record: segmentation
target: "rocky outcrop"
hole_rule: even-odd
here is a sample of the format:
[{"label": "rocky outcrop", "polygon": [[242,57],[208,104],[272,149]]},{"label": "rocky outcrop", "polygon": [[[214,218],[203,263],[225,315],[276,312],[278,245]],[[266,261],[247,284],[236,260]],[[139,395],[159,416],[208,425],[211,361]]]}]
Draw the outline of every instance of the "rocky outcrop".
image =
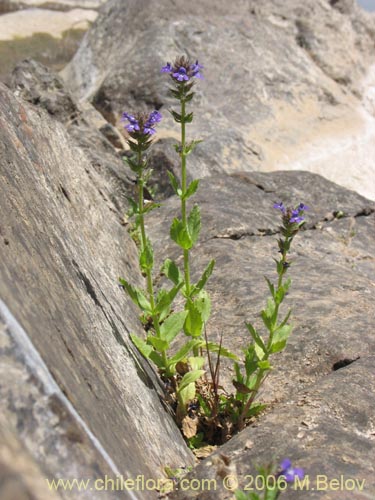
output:
[{"label": "rocky outcrop", "polygon": [[[375,205],[354,192],[339,187],[319,176],[305,172],[257,173],[253,172],[203,179],[193,201],[199,203],[202,209],[202,236],[191,257],[193,279],[197,280],[210,259],[216,258],[216,266],[208,285],[212,300],[212,315],[207,326],[208,338],[218,342],[223,334],[223,345],[240,355],[249,338],[244,322],[251,321],[261,329],[260,311],[264,306],[268,291],[263,275],[275,280],[273,256],[277,258],[279,226],[279,215],[272,206],[274,202],[282,200],[287,204],[296,204],[302,201],[310,207],[305,230],[298,234],[292,247],[290,276],[293,282],[284,306],[285,314],[291,306],[294,329],[285,351],[273,358],[274,369],[267,379],[258,398],[269,405],[265,414],[196,468],[190,477],[197,479],[214,478],[219,489],[180,491],[174,498],[225,499],[233,496],[224,489],[222,480],[225,475],[236,473],[240,485],[244,487],[250,475],[256,475],[255,467],[289,456],[310,475],[312,489],[317,475],[326,475],[330,479],[344,477],[365,480],[366,486],[363,494],[340,490],[339,499],[370,498],[375,492],[373,477],[374,445],[374,382],[371,370],[374,361],[375,339],[372,326],[375,319],[372,297],[375,277]],[[147,222],[159,259],[171,256],[182,266],[180,249],[168,239],[170,221],[179,214],[179,200],[171,198],[149,216]],[[232,368],[223,360],[220,382],[228,392],[234,392]],[[333,498],[332,490],[289,493],[287,498]]]},{"label": "rocky outcrop", "polygon": [[[216,259],[216,269],[209,282],[213,305],[212,317],[207,328],[208,335],[217,342],[223,333],[223,343],[240,355],[242,347],[248,340],[248,334],[243,321],[254,321],[263,307],[268,288],[263,276],[276,278],[272,256],[277,257],[277,238],[280,222],[278,214],[273,207],[274,202],[282,200],[287,204],[306,203],[310,208],[307,218],[306,230],[297,236],[294,244],[290,274],[293,283],[287,301],[294,310],[293,321],[295,329],[287,351],[276,359],[276,370],[268,377],[262,396],[268,401],[277,401],[303,389],[318,379],[328,374],[344,359],[354,360],[375,350],[375,339],[371,327],[374,317],[371,293],[375,277],[375,244],[373,236],[375,228],[375,205],[356,193],[339,187],[319,176],[305,172],[281,172],[270,174],[253,172],[203,179],[194,200],[202,207],[202,232],[200,242],[192,256],[193,279],[197,279],[212,257]],[[181,257],[178,246],[169,240],[169,225],[179,211],[178,199],[172,198],[148,217],[147,225],[160,260],[168,254],[181,263]],[[233,391],[230,372],[222,376],[228,389]]]},{"label": "rocky outcrop", "polygon": [[196,118],[191,129],[191,137],[205,138],[205,145],[197,149],[197,154],[188,164],[195,178],[223,172],[230,173],[234,171],[303,169],[322,174],[329,179],[375,199],[375,177],[373,167],[375,127],[373,88],[374,76],[372,55],[375,36],[372,16],[361,10],[353,0],[333,2],[327,0],[302,2],[297,0],[279,1],[189,2],[165,0],[158,2],[133,0],[125,3],[117,0],[112,0],[105,5],[99,18],[85,38],[73,60],[64,70],[64,77],[80,99],[89,100],[114,125],[123,111],[137,109],[145,105],[165,111],[164,128],[159,132],[163,138],[176,138],[176,130],[166,110],[173,102],[167,97],[167,77],[159,73],[162,65],[184,51],[204,64],[205,81],[197,84]]},{"label": "rocky outcrop", "polygon": [[258,491],[262,493],[262,483],[257,478],[257,467],[274,462],[279,463],[285,457],[292,457],[294,465],[305,469],[305,482],[290,488],[280,496],[292,500],[310,499],[331,500],[366,500],[374,497],[375,488],[374,473],[374,443],[375,439],[373,413],[375,401],[373,388],[375,383],[373,367],[375,361],[374,356],[369,356],[326,376],[303,392],[281,405],[270,414],[264,417],[258,425],[249,427],[198,466],[189,478],[198,491],[179,491],[169,498],[176,500],[185,500],[195,498],[200,500],[233,499],[233,493],[224,488],[224,480],[228,475],[232,485],[248,492],[256,491],[256,484],[261,486]]},{"label": "rocky outcrop", "polygon": [[[134,349],[127,334],[132,331],[141,333],[136,311],[117,284],[118,276],[123,275],[135,283],[141,283],[134,244],[121,224],[116,209],[104,193],[109,189],[104,178],[100,178],[81,149],[69,137],[62,125],[48,117],[47,113],[18,100],[1,85],[0,105],[1,139],[0,201],[2,217],[0,231],[0,296],[2,300],[1,353],[1,412],[18,435],[22,444],[49,478],[67,475],[97,477],[106,471],[112,476],[115,468],[126,477],[136,477],[138,473],[150,478],[162,477],[164,465],[179,466],[193,461],[163,401],[164,393],[153,373]],[[155,492],[125,493],[123,497],[154,498]],[[92,498],[88,492],[76,493],[72,498]],[[23,337],[14,337],[20,329],[22,325]]]}]

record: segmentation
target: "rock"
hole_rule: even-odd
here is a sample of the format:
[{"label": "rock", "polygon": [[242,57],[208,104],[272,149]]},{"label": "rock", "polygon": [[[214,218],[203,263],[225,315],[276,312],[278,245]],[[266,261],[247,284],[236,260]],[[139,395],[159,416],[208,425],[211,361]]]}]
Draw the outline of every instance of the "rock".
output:
[{"label": "rock", "polygon": [[14,91],[16,95],[29,102],[44,109],[63,124],[70,135],[90,159],[91,165],[99,174],[108,180],[108,189],[99,181],[98,187],[101,191],[103,197],[108,200],[118,212],[120,217],[123,217],[128,208],[127,196],[134,194],[134,177],[131,171],[126,166],[114,146],[125,146],[125,140],[116,129],[116,134],[111,134],[118,139],[114,144],[109,141],[107,132],[108,127],[114,129],[89,103],[78,104],[66,87],[61,77],[36,61],[32,60],[25,60],[18,64],[8,78],[8,85]]},{"label": "rock", "polygon": [[[284,457],[289,457],[295,466],[304,468],[307,479],[303,486],[296,486],[295,492],[290,486],[284,496],[291,500],[303,498],[316,499],[365,500],[373,497],[375,492],[374,467],[374,435],[373,407],[375,403],[373,388],[375,383],[373,367],[375,357],[368,355],[349,366],[322,378],[305,392],[299,394],[287,403],[281,405],[272,413],[264,417],[259,425],[247,428],[214,454],[199,465],[184,481],[191,479],[196,490],[179,491],[168,498],[182,500],[196,498],[203,500],[233,498],[233,494],[223,487],[224,474],[231,474],[233,484],[238,484],[241,490],[247,487],[247,491],[255,491],[255,485],[262,487],[261,481],[257,480],[257,466],[265,466],[271,462],[279,463]],[[248,438],[256,442],[256,447],[248,450],[244,445]],[[224,469],[221,457],[225,455],[228,465]],[[201,489],[196,485],[202,485]]]},{"label": "rock", "polygon": [[[304,389],[319,378],[331,373],[334,365],[344,359],[354,360],[375,350],[375,342],[371,326],[374,316],[372,304],[372,291],[375,278],[375,242],[373,237],[375,226],[375,205],[354,192],[344,189],[316,175],[306,172],[246,173],[202,179],[197,193],[192,200],[201,206],[202,229],[199,243],[191,255],[193,282],[198,280],[205,267],[212,258],[216,259],[216,267],[207,285],[212,297],[212,315],[207,326],[208,337],[217,342],[223,333],[223,345],[240,355],[250,337],[243,322],[250,321],[262,328],[259,312],[265,305],[268,289],[263,275],[275,281],[273,257],[277,258],[280,217],[273,204],[281,200],[286,204],[306,203],[311,209],[307,214],[306,229],[296,237],[292,250],[290,275],[293,283],[284,308],[285,313],[292,306],[294,330],[286,351],[274,360],[275,369],[268,377],[261,394],[265,401],[274,403]],[[182,256],[178,246],[169,240],[169,229],[172,219],[179,215],[179,201],[174,196],[147,217],[146,224],[157,255],[157,267],[165,257],[173,257],[182,267]],[[231,364],[225,363],[221,381],[229,391],[233,392]]]},{"label": "rock", "polygon": [[11,429],[8,423],[2,415],[0,421],[0,492],[2,500],[26,500],[30,499],[43,500],[46,498],[53,500],[61,498],[48,488],[46,482],[41,470],[19,441],[17,436],[13,429]]},{"label": "rock", "polygon": [[[0,85],[1,172],[0,195],[1,212],[8,215],[0,223],[0,296],[10,312],[7,316],[2,311],[1,344],[3,364],[0,380],[2,413],[16,430],[21,444],[44,472],[56,478],[66,472],[78,478],[82,470],[95,477],[108,470],[111,476],[115,465],[120,473],[129,478],[142,474],[149,478],[162,477],[165,465],[175,467],[192,463],[192,457],[164,403],[164,391],[154,373],[135,350],[129,338],[129,332],[142,332],[138,318],[138,312],[117,284],[120,274],[139,286],[143,281],[138,269],[136,248],[123,226],[111,202],[102,193],[110,190],[106,180],[93,169],[89,160],[60,124],[45,112],[15,98],[8,89]],[[15,344],[12,325],[16,322],[23,326],[25,340]],[[127,498],[156,498],[156,493],[129,493],[123,495]],[[86,492],[73,498],[88,498]],[[54,385],[46,384],[47,375]]]},{"label": "rock", "polygon": [[[223,333],[223,345],[240,355],[249,338],[244,322],[251,321],[263,332],[259,313],[269,292],[263,276],[275,280],[273,257],[277,257],[279,214],[273,207],[274,202],[283,200],[285,204],[304,202],[309,206],[306,228],[297,235],[292,247],[290,273],[292,285],[283,307],[284,314],[291,306],[293,331],[285,351],[273,357],[274,368],[261,389],[258,400],[269,404],[266,412],[252,425],[219,449],[192,472],[188,479],[214,479],[218,485],[217,490],[192,488],[176,493],[171,499],[230,499],[233,494],[223,489],[223,476],[235,473],[241,486],[245,486],[256,473],[255,467],[288,457],[310,475],[312,488],[317,476],[326,474],[330,480],[344,477],[365,480],[366,488],[363,494],[340,490],[339,499],[371,498],[375,492],[373,476],[374,450],[374,427],[372,407],[374,403],[374,384],[373,369],[375,342],[372,326],[375,318],[372,298],[375,279],[375,208],[373,203],[353,192],[333,184],[322,177],[305,172],[245,173],[202,179],[198,192],[190,203],[199,202],[203,217],[200,241],[190,256],[194,283],[211,258],[216,258],[215,270],[208,283],[212,304],[212,314],[207,326],[208,338],[217,342]],[[175,244],[168,241],[169,224],[179,211],[178,199],[172,198],[147,217],[147,227],[160,262],[168,256],[173,258],[182,266],[181,252]],[[232,384],[233,370],[229,363],[223,362],[220,381],[229,393],[234,391]],[[308,492],[309,498],[334,498],[327,489],[323,492]],[[287,499],[301,498],[301,493],[289,492]]]},{"label": "rock", "polygon": [[148,0],[123,2],[112,0],[102,8],[100,17],[83,41],[72,61],[63,71],[63,76],[80,100],[89,100],[114,126],[123,111],[146,107],[160,109],[165,116],[159,135],[164,139],[178,137],[178,130],[166,111],[173,103],[167,95],[167,76],[159,74],[161,66],[184,50],[193,58],[198,58],[204,65],[205,80],[196,84],[195,120],[187,133],[190,138],[204,138],[204,143],[189,160],[189,169],[194,178],[237,171],[306,170],[322,174],[332,180],[375,200],[374,149],[375,125],[373,89],[375,78],[372,56],[375,37],[372,15],[365,13],[353,2],[330,2],[326,0],[301,4],[298,0],[254,2],[187,2],[166,0],[156,3]]}]

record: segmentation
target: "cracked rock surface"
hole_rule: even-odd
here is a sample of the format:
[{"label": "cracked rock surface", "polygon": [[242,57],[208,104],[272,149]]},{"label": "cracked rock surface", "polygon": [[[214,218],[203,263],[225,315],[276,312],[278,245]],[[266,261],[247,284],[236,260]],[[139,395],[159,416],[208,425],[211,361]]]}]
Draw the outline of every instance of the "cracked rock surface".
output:
[{"label": "cracked rock surface", "polygon": [[[208,339],[218,341],[223,333],[223,345],[238,354],[250,338],[243,322],[250,321],[263,330],[259,312],[265,305],[268,289],[263,276],[274,280],[276,275],[272,256],[277,257],[278,213],[272,206],[275,201],[294,205],[302,201],[309,206],[306,227],[296,237],[292,246],[290,275],[292,284],[283,306],[284,315],[292,306],[292,323],[294,327],[285,352],[274,355],[272,362],[274,369],[266,380],[257,399],[269,404],[265,414],[196,468],[189,478],[214,478],[219,486],[217,491],[180,491],[171,498],[228,499],[233,496],[221,486],[223,475],[236,473],[242,488],[247,484],[246,478],[257,473],[254,467],[290,456],[311,475],[311,487],[319,474],[335,479],[341,475],[366,481],[365,492],[340,491],[338,497],[331,490],[288,493],[288,498],[355,499],[371,498],[375,491],[373,477],[375,422],[372,408],[375,403],[373,368],[375,347],[373,298],[375,282],[375,204],[355,193],[340,187],[319,176],[305,172],[257,173],[253,172],[203,179],[193,201],[198,202],[202,210],[202,236],[191,256],[193,283],[211,259],[216,258],[216,267],[207,285],[212,301],[212,315],[207,326]],[[173,256],[182,267],[181,254],[176,244],[168,242],[168,230],[172,218],[179,215],[179,200],[171,199],[147,218],[148,230],[151,234],[158,257]],[[233,392],[232,375],[229,364],[223,361],[221,383],[229,392]]]}]

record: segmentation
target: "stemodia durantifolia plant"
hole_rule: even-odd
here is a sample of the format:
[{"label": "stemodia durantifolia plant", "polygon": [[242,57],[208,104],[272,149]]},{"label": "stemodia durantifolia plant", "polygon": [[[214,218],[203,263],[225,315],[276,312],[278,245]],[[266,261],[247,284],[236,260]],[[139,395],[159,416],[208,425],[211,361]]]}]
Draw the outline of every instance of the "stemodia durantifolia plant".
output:
[{"label": "stemodia durantifolia plant", "polygon": [[[169,91],[179,104],[178,110],[170,110],[175,122],[180,126],[180,142],[174,146],[180,158],[181,170],[181,182],[169,171],[170,182],[176,195],[180,200],[180,216],[173,219],[170,229],[170,238],[182,249],[183,263],[182,272],[173,260],[167,258],[160,271],[172,282],[171,289],[160,288],[156,292],[153,281],[154,259],[152,244],[146,234],[145,215],[160,205],[153,202],[145,204],[143,194],[151,174],[148,164],[147,153],[152,144],[151,137],[162,117],[157,110],[147,114],[123,114],[123,120],[127,122],[125,127],[129,135],[128,143],[133,155],[126,161],[137,176],[138,200],[129,200],[139,233],[139,264],[146,281],[146,290],[139,290],[122,278],[119,282],[142,311],[141,317],[147,331],[145,339],[131,334],[132,340],[141,353],[156,365],[174,404],[176,419],[192,447],[207,443],[217,444],[227,440],[261,412],[264,406],[256,400],[263,382],[272,369],[271,357],[284,349],[292,329],[290,322],[290,310],[280,318],[282,304],[292,283],[286,277],[290,264],[289,254],[293,240],[304,224],[304,211],[308,208],[302,203],[294,207],[285,207],[281,201],[273,206],[281,212],[282,221],[278,243],[279,259],[275,259],[277,278],[275,284],[266,278],[270,294],[265,307],[260,313],[266,333],[257,330],[252,323],[245,323],[250,336],[248,344],[244,347],[242,360],[223,347],[224,331],[218,344],[209,341],[206,328],[211,308],[211,302],[205,286],[213,271],[215,262],[211,260],[195,284],[191,279],[192,249],[197,243],[201,229],[201,217],[199,205],[195,203],[191,208],[189,201],[199,187],[198,178],[187,184],[187,158],[202,140],[187,141],[186,125],[193,121],[193,112],[187,109],[193,100],[195,80],[201,78],[202,65],[183,56],[163,67],[161,71],[169,75],[171,84]],[[228,394],[220,384],[220,362],[223,355],[229,358],[234,362],[234,393]],[[183,295],[184,309],[176,312],[172,306],[177,294]],[[172,349],[173,341],[180,335],[178,352]]]}]

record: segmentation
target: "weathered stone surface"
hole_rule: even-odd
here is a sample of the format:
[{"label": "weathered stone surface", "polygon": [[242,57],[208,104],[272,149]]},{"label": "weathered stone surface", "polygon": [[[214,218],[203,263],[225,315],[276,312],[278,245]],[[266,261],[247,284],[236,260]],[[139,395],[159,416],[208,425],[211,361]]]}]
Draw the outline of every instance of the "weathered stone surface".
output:
[{"label": "weathered stone surface", "polygon": [[[309,476],[309,486],[295,491],[290,489],[282,495],[289,500],[299,499],[346,500],[368,500],[375,497],[375,445],[375,424],[373,410],[375,402],[374,390],[375,380],[373,367],[375,360],[373,355],[359,360],[348,366],[323,377],[303,393],[297,394],[286,403],[280,405],[271,413],[262,418],[258,425],[247,428],[196,468],[191,476],[197,479],[214,479],[217,486],[216,492],[211,486],[211,491],[181,491],[169,497],[177,500],[196,498],[202,500],[231,499],[234,495],[223,488],[223,478],[230,473],[237,477],[240,488],[255,488],[257,472],[256,466],[266,465],[272,461],[278,462],[285,457],[290,457],[295,466],[302,467]],[[222,455],[229,464],[225,465]],[[354,486],[357,480],[360,486]]]},{"label": "weathered stone surface", "polygon": [[[31,107],[13,97],[5,87],[1,86],[0,106],[1,140],[0,200],[2,217],[0,232],[0,296],[27,333],[57,384],[124,477],[135,477],[138,473],[150,478],[161,477],[166,464],[177,466],[192,460],[179,432],[163,404],[163,393],[153,373],[135,351],[128,337],[130,331],[141,333],[136,310],[117,284],[118,276],[123,275],[136,284],[143,282],[138,270],[136,247],[121,224],[115,207],[103,194],[109,187],[105,179],[100,177],[82,151],[69,137],[61,124],[50,119],[45,111]],[[56,456],[54,444],[60,432],[64,435],[66,417],[52,419],[52,413],[58,413],[40,378],[33,376],[29,370],[19,399],[15,390],[5,385],[5,378],[1,376],[1,387],[9,396],[2,402],[10,419],[23,425],[22,443],[40,466],[57,474],[66,467],[84,466],[73,452],[75,441],[70,445],[64,440],[69,452]],[[45,427],[33,428],[33,415],[39,406],[41,422],[46,417]],[[18,356],[9,369],[17,371],[22,357]],[[155,493],[141,492],[136,498],[153,498]],[[27,401],[27,385],[35,389]],[[89,455],[90,449],[81,444],[84,453]],[[44,414],[43,408],[48,403],[50,410]],[[77,422],[72,422],[73,430],[77,428]],[[27,429],[34,431],[30,438]]]},{"label": "weathered stone surface", "polygon": [[45,479],[40,469],[33,459],[20,442],[15,432],[2,414],[0,417],[0,493],[2,500],[30,500],[28,499],[42,500],[46,499],[55,500],[61,498],[47,487]]},{"label": "weathered stone surface", "polygon": [[223,172],[262,170],[304,169],[315,172],[375,199],[374,150],[375,127],[373,86],[375,80],[372,57],[375,34],[372,16],[361,10],[354,2],[309,1],[302,4],[299,0],[237,1],[190,2],[165,0],[158,2],[133,0],[126,2],[112,0],[105,5],[98,20],[85,38],[73,60],[64,70],[64,77],[81,99],[88,99],[114,125],[123,111],[147,106],[165,111],[165,120],[158,136],[175,139],[177,130],[165,109],[173,103],[167,96],[167,76],[159,74],[160,67],[183,51],[205,64],[205,80],[197,85],[196,119],[189,131],[191,138],[204,138],[205,142],[189,162],[189,168],[196,178]]},{"label": "weathered stone surface", "polygon": [[[78,104],[72,95],[66,88],[63,81],[59,76],[37,61],[31,60],[25,60],[18,64],[8,78],[8,86],[14,91],[15,95],[46,110],[49,114],[61,122],[74,140],[85,152],[93,168],[100,174],[98,186],[104,197],[112,202],[120,217],[122,218],[128,206],[127,197],[134,192],[134,176],[128,167],[124,163],[114,146],[107,138],[109,126],[116,141],[115,147],[124,147],[125,141],[120,132],[111,125],[88,103]],[[101,184],[100,180],[102,176],[107,180],[108,184]]]},{"label": "weathered stone surface", "polygon": [[[259,312],[264,307],[268,289],[263,276],[275,279],[273,256],[277,257],[277,243],[279,216],[272,204],[277,201],[295,204],[302,201],[311,208],[307,216],[306,230],[300,233],[294,242],[291,269],[292,287],[287,299],[288,306],[293,306],[293,323],[295,327],[286,352],[275,358],[275,369],[268,378],[263,389],[263,399],[274,403],[307,386],[317,379],[331,372],[335,363],[347,358],[352,360],[375,350],[375,339],[373,332],[374,311],[372,298],[375,275],[375,221],[374,204],[354,192],[341,188],[319,176],[305,172],[258,173],[254,172],[203,179],[194,200],[202,207],[202,228],[201,239],[192,256],[192,278],[197,279],[211,258],[216,258],[216,268],[208,284],[212,297],[212,316],[207,327],[208,336],[217,341],[223,333],[223,344],[239,354],[248,337],[244,321],[255,321],[261,327]],[[158,210],[151,213],[147,220],[147,226],[160,260],[171,255],[182,265],[182,257],[178,246],[169,240],[169,227],[173,218],[179,214],[178,199],[171,198]],[[222,381],[232,391],[231,372],[226,364]]]},{"label": "weathered stone surface", "polygon": [[[311,488],[318,474],[326,474],[330,480],[341,476],[366,480],[365,493],[345,491],[296,492],[287,494],[287,498],[361,499],[372,498],[375,492],[374,471],[374,386],[373,368],[375,348],[373,299],[375,276],[375,219],[374,204],[354,192],[339,187],[319,176],[304,172],[253,173],[203,179],[194,200],[202,206],[203,224],[201,239],[191,258],[194,280],[211,258],[216,258],[216,268],[208,284],[213,304],[213,312],[207,327],[209,338],[217,340],[223,333],[223,344],[239,354],[249,338],[243,321],[252,321],[262,329],[258,311],[264,306],[268,291],[262,275],[275,279],[275,272],[272,257],[276,257],[279,216],[272,206],[274,202],[297,203],[302,201],[312,208],[307,214],[306,229],[297,235],[293,247],[290,274],[293,283],[283,308],[293,307],[292,321],[294,328],[286,350],[273,358],[274,369],[263,386],[259,399],[269,404],[267,411],[257,422],[234,438],[193,471],[191,478],[217,478],[219,491],[203,492],[192,488],[186,492],[179,492],[174,498],[225,499],[233,496],[222,488],[222,475],[236,473],[242,486],[250,482],[246,475],[256,474],[255,467],[288,456],[311,476]],[[159,257],[173,256],[182,265],[180,251],[176,245],[168,242],[168,230],[171,219],[179,214],[178,200],[172,198],[149,216],[147,225]],[[231,392],[232,369],[225,362],[221,382]],[[226,465],[221,455],[230,457],[230,464]]]}]

